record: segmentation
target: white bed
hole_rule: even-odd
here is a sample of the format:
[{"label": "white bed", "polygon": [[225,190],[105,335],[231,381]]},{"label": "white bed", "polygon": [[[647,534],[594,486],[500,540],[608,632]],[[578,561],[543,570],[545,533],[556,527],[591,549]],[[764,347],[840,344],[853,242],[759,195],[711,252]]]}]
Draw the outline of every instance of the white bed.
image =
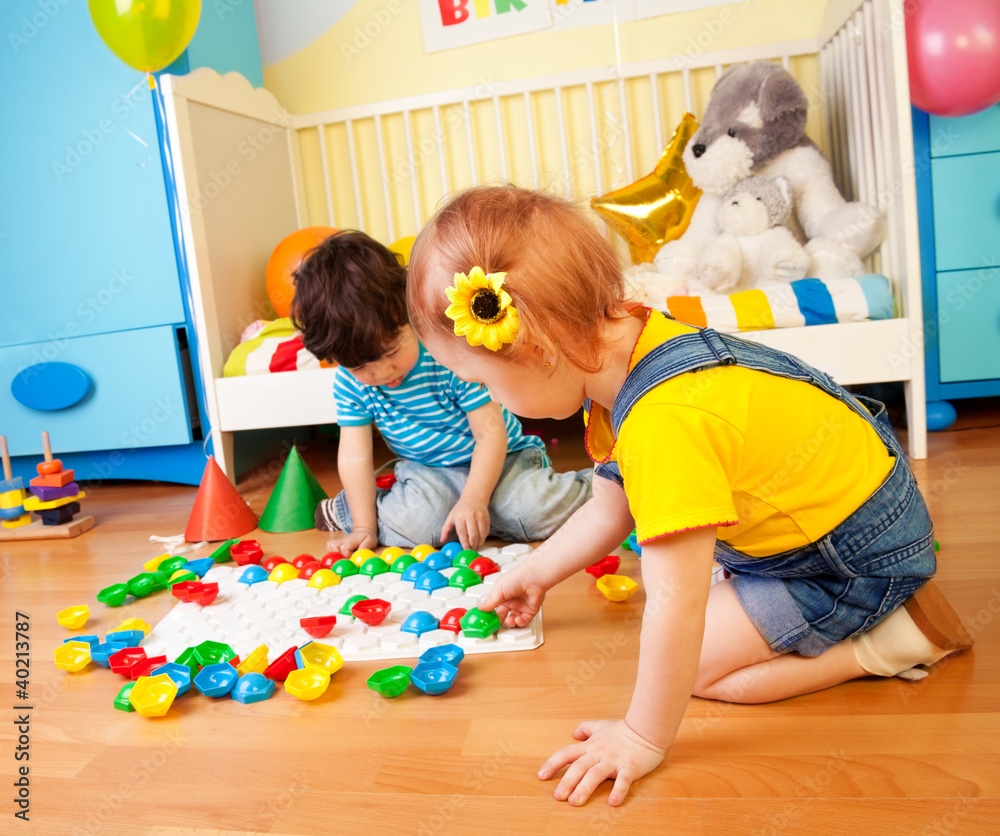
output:
[{"label": "white bed", "polygon": [[[264,268],[273,246],[294,229],[317,224],[365,229],[387,243],[417,230],[443,195],[472,183],[510,181],[527,186],[552,186],[580,200],[628,183],[652,169],[656,157],[634,160],[638,131],[652,130],[652,147],[662,150],[674,127],[661,114],[682,109],[700,113],[694,103],[699,75],[718,74],[730,63],[763,59],[780,61],[794,72],[803,65],[820,80],[811,108],[818,113],[822,142],[846,197],[879,204],[887,215],[887,236],[868,266],[891,279],[897,314],[895,319],[749,332],[744,336],[800,356],[846,385],[902,380],[905,390],[911,456],[926,457],[926,417],[916,196],[902,0],[829,0],[821,33],[814,39],[530,78],[298,116],[289,115],[266,89],[254,89],[242,76],[201,69],[185,76],[161,78],[198,344],[200,369],[215,455],[230,479],[234,479],[233,438],[241,430],[331,423],[337,419],[331,395],[335,368],[223,379],[222,366],[247,323],[273,315],[265,293]],[[615,143],[602,141],[595,112],[612,102],[620,131]],[[401,179],[393,169],[389,135],[401,136],[412,176]],[[461,178],[453,176],[457,156],[464,159]]]}]

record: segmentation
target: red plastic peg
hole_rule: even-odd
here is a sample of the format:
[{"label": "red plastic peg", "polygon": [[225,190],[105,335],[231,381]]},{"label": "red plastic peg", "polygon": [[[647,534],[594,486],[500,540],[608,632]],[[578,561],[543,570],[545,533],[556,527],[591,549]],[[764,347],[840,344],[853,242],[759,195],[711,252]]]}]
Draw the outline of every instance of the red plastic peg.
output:
[{"label": "red plastic peg", "polygon": [[192,599],[192,595],[196,593],[203,585],[197,581],[184,581],[182,582],[174,583],[171,589],[172,595],[182,602],[190,602]]},{"label": "red plastic peg", "polygon": [[618,555],[608,555],[585,569],[586,572],[599,579],[601,577],[608,574],[615,574],[620,565],[621,559]]},{"label": "red plastic peg", "polygon": [[214,602],[219,592],[219,588],[217,583],[203,583],[198,585],[202,588],[197,590],[193,590],[191,596],[191,600],[203,606],[207,606]]},{"label": "red plastic peg", "polygon": [[298,669],[296,658],[296,653],[297,647],[293,646],[284,652],[273,661],[265,670],[264,675],[270,679],[277,681],[284,681],[290,673]]},{"label": "red plastic peg", "polygon": [[306,617],[300,619],[300,627],[315,638],[323,638],[329,634],[336,624],[337,620],[337,615]]},{"label": "red plastic peg", "polygon": [[374,626],[383,622],[388,615],[391,609],[390,602],[380,599],[368,599],[357,602],[351,609],[352,615],[369,626]]},{"label": "red plastic peg", "polygon": [[167,655],[158,656],[145,658],[137,662],[131,669],[129,675],[131,679],[136,680],[141,676],[150,676],[153,670],[167,664]]},{"label": "red plastic peg", "polygon": [[323,568],[321,563],[314,559],[313,561],[304,565],[301,569],[299,574],[299,578],[309,580],[315,572]]},{"label": "red plastic peg", "polygon": [[491,558],[480,556],[472,561],[467,567],[475,572],[482,578],[484,578],[489,575],[500,571],[499,566]]},{"label": "red plastic peg", "polygon": [[275,567],[281,564],[289,562],[284,557],[275,555],[262,560],[260,564],[268,573],[272,572]]},{"label": "red plastic peg", "polygon": [[146,650],[140,647],[128,647],[120,650],[111,655],[108,660],[110,668],[115,673],[127,678],[131,678],[131,672],[134,666],[146,658]]},{"label": "red plastic peg", "polygon": [[295,567],[300,570],[307,564],[316,560],[311,554],[299,554],[289,562]]},{"label": "red plastic peg", "polygon": [[340,560],[345,559],[344,555],[336,551],[332,551],[325,554],[320,560],[321,566],[324,568],[331,568],[333,564]]},{"label": "red plastic peg", "polygon": [[461,632],[462,628],[461,623],[461,619],[468,611],[463,608],[457,608],[447,611],[440,621],[438,629],[448,630],[457,634]]},{"label": "red plastic peg", "polygon": [[259,544],[256,540],[244,540],[233,545],[230,549],[230,553],[233,559],[238,565],[259,564],[263,556],[263,552]]}]

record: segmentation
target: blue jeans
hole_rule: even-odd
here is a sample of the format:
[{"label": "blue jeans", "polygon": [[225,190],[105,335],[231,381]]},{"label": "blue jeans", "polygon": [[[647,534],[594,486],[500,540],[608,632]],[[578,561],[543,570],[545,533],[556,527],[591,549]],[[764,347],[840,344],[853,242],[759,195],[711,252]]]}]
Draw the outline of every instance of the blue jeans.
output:
[{"label": "blue jeans", "polygon": [[[612,409],[611,421],[616,434],[629,411],[644,394],[662,382],[680,374],[734,364],[813,385],[844,403],[871,425],[894,459],[892,470],[877,490],[856,510],[817,542],[782,554],[753,558],[717,541],[715,559],[729,572],[734,592],[747,615],[773,650],[814,656],[847,637],[865,631],[884,619],[932,577],[936,568],[933,528],[922,496],[881,403],[848,393],[828,376],[792,356],[760,345],[706,329],[664,342],[639,361],[627,377]],[[616,464],[597,465],[596,474],[623,484]]]},{"label": "blue jeans", "polygon": [[[525,542],[545,539],[557,530],[573,513],[591,497],[592,469],[559,474],[552,468],[547,455],[538,447],[508,454],[488,507],[490,515],[490,536],[516,542]],[[393,468],[396,481],[390,490],[377,490],[378,542],[388,546],[411,547],[419,544],[442,545],[441,530],[446,518],[460,497],[469,476],[469,466],[435,467],[400,459]],[[354,529],[345,490],[333,498],[332,516],[341,529],[349,533]]]}]

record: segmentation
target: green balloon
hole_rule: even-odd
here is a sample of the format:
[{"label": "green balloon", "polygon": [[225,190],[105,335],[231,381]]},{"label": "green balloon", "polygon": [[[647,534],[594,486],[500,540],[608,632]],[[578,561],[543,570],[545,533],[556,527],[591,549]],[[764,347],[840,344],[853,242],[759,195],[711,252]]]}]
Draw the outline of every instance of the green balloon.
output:
[{"label": "green balloon", "polygon": [[138,70],[149,73],[161,70],[181,55],[195,33],[201,13],[201,0],[88,0],[90,13],[98,33],[112,52],[127,64]]}]

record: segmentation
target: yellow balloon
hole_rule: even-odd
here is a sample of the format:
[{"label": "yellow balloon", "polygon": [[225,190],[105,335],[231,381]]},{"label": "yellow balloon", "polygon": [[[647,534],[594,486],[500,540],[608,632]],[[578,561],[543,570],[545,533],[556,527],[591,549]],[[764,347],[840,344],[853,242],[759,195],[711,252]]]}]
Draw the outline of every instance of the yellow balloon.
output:
[{"label": "yellow balloon", "polygon": [[682,159],[682,154],[687,143],[698,127],[693,115],[686,113],[660,158],[653,172],[624,187],[592,200],[590,205],[628,242],[632,263],[651,262],[659,249],[667,242],[680,237],[687,228],[701,193],[691,182]]},{"label": "yellow balloon", "polygon": [[389,250],[401,256],[403,265],[408,265],[409,260],[412,247],[415,241],[415,236],[408,236],[398,240],[389,246]]},{"label": "yellow balloon", "polygon": [[200,18],[201,0],[89,0],[89,10],[98,33],[110,49],[124,62],[138,70],[150,73],[163,69],[181,55],[193,36]]}]

